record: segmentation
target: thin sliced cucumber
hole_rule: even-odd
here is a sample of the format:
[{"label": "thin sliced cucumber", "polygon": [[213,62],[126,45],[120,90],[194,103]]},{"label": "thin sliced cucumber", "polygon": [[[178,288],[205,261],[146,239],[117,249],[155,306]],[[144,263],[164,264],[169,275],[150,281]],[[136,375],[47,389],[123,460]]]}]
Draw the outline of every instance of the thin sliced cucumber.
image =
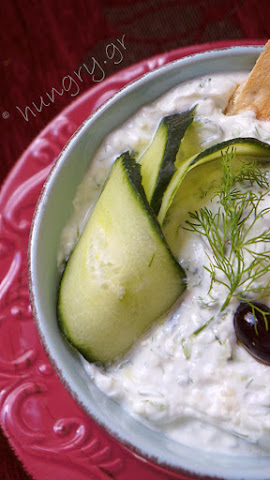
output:
[{"label": "thin sliced cucumber", "polygon": [[159,211],[163,195],[176,169],[175,164],[177,154],[186,131],[193,121],[195,107],[187,111],[167,116],[162,119],[152,142],[139,161],[141,165],[142,183],[148,200],[155,213]]},{"label": "thin sliced cucumber", "polygon": [[67,264],[59,290],[58,313],[60,326],[69,341],[89,360],[105,364],[124,354],[142,333],[146,331],[156,319],[169,310],[185,288],[185,273],[173,256],[164,238],[154,213],[148,203],[141,182],[140,165],[128,153],[124,153],[115,161],[108,179],[82,235]]},{"label": "thin sliced cucumber", "polygon": [[168,210],[181,183],[189,171],[197,166],[217,159],[221,156],[221,152],[226,150],[231,147],[235,148],[237,156],[243,156],[260,159],[260,161],[266,160],[270,160],[270,145],[255,138],[233,138],[235,139],[228,140],[210,147],[196,155],[187,159],[181,163],[171,179],[171,180],[163,196],[162,203],[157,218],[162,226]]}]

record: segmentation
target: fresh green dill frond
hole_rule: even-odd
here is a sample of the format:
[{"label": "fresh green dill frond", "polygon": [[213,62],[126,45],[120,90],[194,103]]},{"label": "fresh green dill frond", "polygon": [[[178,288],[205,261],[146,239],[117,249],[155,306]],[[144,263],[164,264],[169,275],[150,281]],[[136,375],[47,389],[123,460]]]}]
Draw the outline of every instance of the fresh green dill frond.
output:
[{"label": "fresh green dill frond", "polygon": [[243,162],[236,177],[236,182],[244,183],[243,182],[247,181],[252,187],[255,182],[260,188],[265,189],[270,188],[267,179],[266,172],[264,172],[259,168],[256,160],[253,160],[248,162]]},{"label": "fresh green dill frond", "polygon": [[[219,311],[223,312],[233,297],[243,300],[253,306],[253,302],[270,295],[270,280],[266,281],[266,276],[270,271],[270,227],[262,231],[257,222],[270,212],[270,207],[264,208],[262,204],[269,194],[269,186],[266,172],[260,169],[256,161],[243,162],[238,170],[235,169],[236,153],[234,148],[222,154],[223,179],[221,184],[211,200],[215,199],[218,205],[216,214],[210,208],[204,207],[197,211],[189,213],[190,219],[186,221],[185,229],[205,237],[211,250],[211,255],[208,255],[209,265],[204,267],[210,276],[209,296],[215,283],[219,283],[226,287],[228,293]],[[268,322],[267,315],[260,311],[264,318],[266,328],[268,328]],[[264,251],[258,251],[258,244],[264,244]],[[252,189],[257,185],[260,190],[256,192]],[[258,308],[252,306],[252,310]]]}]

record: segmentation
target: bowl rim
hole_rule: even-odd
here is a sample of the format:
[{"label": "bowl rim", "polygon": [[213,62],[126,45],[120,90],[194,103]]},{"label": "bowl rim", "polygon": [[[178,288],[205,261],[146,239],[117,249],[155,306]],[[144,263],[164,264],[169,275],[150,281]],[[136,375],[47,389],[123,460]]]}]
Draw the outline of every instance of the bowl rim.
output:
[{"label": "bowl rim", "polygon": [[[39,318],[38,307],[36,300],[33,269],[35,240],[41,221],[44,201],[49,189],[69,152],[80,139],[95,120],[100,115],[105,111],[109,105],[115,103],[123,95],[123,91],[128,92],[150,78],[157,75],[164,70],[172,69],[180,63],[189,64],[194,59],[199,60],[208,55],[211,58],[218,56],[222,56],[226,51],[239,51],[239,54],[257,53],[258,55],[262,50],[264,40],[260,41],[237,41],[232,45],[228,40],[228,45],[222,46],[227,42],[216,42],[212,44],[202,44],[197,47],[202,49],[207,45],[209,49],[186,55],[147,72],[127,84],[116,92],[93,112],[89,115],[75,131],[59,154],[50,172],[44,183],[36,205],[31,225],[28,248],[28,284],[32,311],[35,324],[43,347],[57,375],[64,387],[71,395],[83,411],[123,446],[126,447],[142,460],[151,462],[170,471],[184,475],[186,479],[199,479],[224,480],[224,477],[195,472],[160,460],[156,456],[152,455],[138,447],[121,436],[118,432],[113,430],[107,423],[90,411],[88,406],[79,399],[77,391],[73,389],[61,368],[56,362],[50,348],[42,329],[42,325]],[[75,101],[82,102],[87,93],[85,92]],[[63,116],[70,106],[67,106],[61,113]],[[42,135],[50,126],[50,123],[49,125],[38,135]],[[160,56],[156,55],[147,60],[155,59]],[[196,46],[191,46],[190,48],[191,52]],[[175,49],[175,51],[180,51],[183,49]],[[117,76],[118,72],[110,78]]]}]

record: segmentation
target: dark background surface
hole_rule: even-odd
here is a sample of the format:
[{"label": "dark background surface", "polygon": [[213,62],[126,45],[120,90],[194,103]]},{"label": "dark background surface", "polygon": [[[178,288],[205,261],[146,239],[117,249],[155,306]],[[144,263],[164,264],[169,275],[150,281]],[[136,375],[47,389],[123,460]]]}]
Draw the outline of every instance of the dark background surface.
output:
[{"label": "dark background surface", "polygon": [[[269,0],[125,0],[2,0],[0,8],[0,44],[1,88],[0,117],[2,154],[0,164],[0,185],[21,154],[40,131],[66,106],[79,97],[70,95],[76,92],[75,88],[61,96],[57,95],[54,101],[34,116],[30,114],[27,122],[19,110],[23,112],[27,106],[40,105],[41,97],[54,88],[61,92],[63,77],[70,75],[85,62],[91,63],[93,58],[103,60],[107,44],[125,36],[125,49],[122,61],[117,65],[107,62],[105,72],[106,77],[133,63],[162,52],[183,46],[227,39],[264,39],[270,37],[270,4]],[[0,480],[26,480],[30,479],[11,449],[0,431]],[[80,85],[80,93],[91,87],[94,83],[89,74]]]}]

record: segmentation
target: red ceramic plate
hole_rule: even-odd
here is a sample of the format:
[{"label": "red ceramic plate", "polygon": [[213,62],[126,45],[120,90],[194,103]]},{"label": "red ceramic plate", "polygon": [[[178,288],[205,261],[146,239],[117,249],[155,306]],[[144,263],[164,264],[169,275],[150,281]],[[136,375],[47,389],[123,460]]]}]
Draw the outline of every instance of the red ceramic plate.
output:
[{"label": "red ceramic plate", "polygon": [[238,44],[258,44],[263,42],[237,41],[233,42],[221,42],[183,48],[148,59],[119,72],[84,94],[53,121],[46,128],[29,147],[11,172],[3,187],[0,198],[0,229],[1,233],[0,248],[0,419],[2,427],[15,451],[35,480],[62,479],[69,480],[142,479],[152,480],[171,479],[186,480],[186,476],[168,471],[138,457],[117,442],[98,426],[80,409],[61,383],[52,368],[40,343],[32,317],[29,301],[27,282],[27,253],[29,232],[34,209],[43,184],[58,155],[70,137],[84,120],[100,105],[123,86],[145,73],[162,65],[181,57],[215,48],[229,47]]}]

